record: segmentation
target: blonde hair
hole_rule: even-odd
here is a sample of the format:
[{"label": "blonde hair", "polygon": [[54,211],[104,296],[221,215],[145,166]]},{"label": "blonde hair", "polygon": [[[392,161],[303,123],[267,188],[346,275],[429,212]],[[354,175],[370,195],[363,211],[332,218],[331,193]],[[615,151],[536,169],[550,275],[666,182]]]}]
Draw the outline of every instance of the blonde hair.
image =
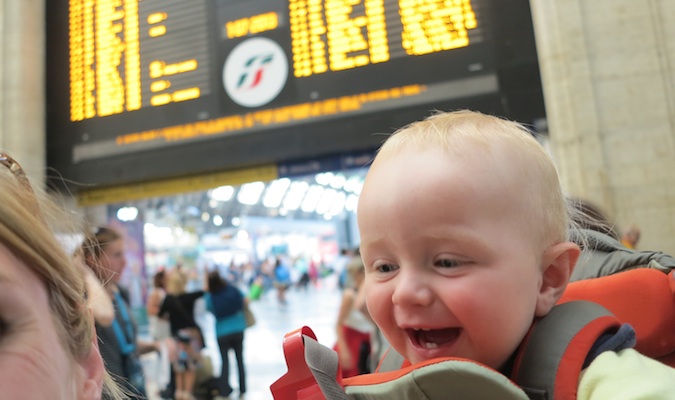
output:
[{"label": "blonde hair", "polygon": [[[77,219],[40,191],[31,191],[28,181],[20,181],[21,177],[14,176],[3,170],[0,174],[0,205],[0,242],[36,274],[45,286],[53,320],[59,338],[72,361],[84,359],[93,351],[92,344],[94,338],[93,319],[87,308],[84,277],[57,238],[56,233],[63,236],[80,232],[82,226]],[[104,391],[116,399],[122,399],[119,391],[107,374],[104,380]]]},{"label": "blonde hair", "polygon": [[462,110],[451,112],[438,112],[425,119],[411,124],[395,132],[383,145],[379,151],[376,159],[389,157],[404,149],[419,149],[440,148],[454,158],[471,159],[477,156],[476,151],[466,151],[472,148],[480,150],[480,156],[495,159],[497,154],[507,154],[517,171],[527,184],[527,192],[522,193],[522,198],[538,219],[532,220],[544,222],[535,228],[547,245],[566,240],[569,222],[566,202],[563,195],[558,175],[553,160],[529,130],[519,123],[472,111]]},{"label": "blonde hair", "polygon": [[165,288],[166,292],[170,294],[176,295],[181,294],[185,292],[186,280],[184,276],[178,271],[175,270],[168,273]]}]

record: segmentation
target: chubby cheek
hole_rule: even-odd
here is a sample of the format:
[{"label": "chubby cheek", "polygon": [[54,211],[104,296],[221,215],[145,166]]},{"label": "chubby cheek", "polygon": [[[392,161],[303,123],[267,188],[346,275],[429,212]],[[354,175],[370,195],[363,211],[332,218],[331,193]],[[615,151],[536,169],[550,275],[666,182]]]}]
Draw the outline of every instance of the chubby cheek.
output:
[{"label": "chubby cheek", "polygon": [[375,284],[369,284],[366,279],[365,291],[366,295],[366,304],[371,317],[387,339],[392,341],[396,332],[398,331],[394,317],[393,290],[389,290],[386,285],[381,283]]},{"label": "chubby cheek", "polygon": [[471,357],[493,368],[498,369],[503,365],[517,348],[526,334],[533,320],[533,308],[525,298],[519,298],[515,301],[506,299],[490,302],[481,301],[466,310],[462,315],[462,321],[473,349]]},{"label": "chubby cheek", "polygon": [[383,299],[377,295],[378,291],[376,286],[368,282],[367,278],[364,286],[366,306],[371,317],[379,326],[379,321],[382,307]]}]

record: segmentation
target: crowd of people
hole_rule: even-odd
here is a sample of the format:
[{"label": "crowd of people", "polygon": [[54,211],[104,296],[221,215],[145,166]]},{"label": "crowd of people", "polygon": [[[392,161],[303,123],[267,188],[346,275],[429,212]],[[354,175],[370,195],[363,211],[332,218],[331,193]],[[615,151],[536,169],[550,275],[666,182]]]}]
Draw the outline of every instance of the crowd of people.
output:
[{"label": "crowd of people", "polygon": [[[233,350],[237,358],[238,386],[238,398],[243,399],[246,392],[246,372],[243,355],[244,331],[247,327],[244,317],[244,305],[247,300],[241,290],[230,284],[216,271],[205,271],[200,290],[187,291],[189,276],[179,265],[169,271],[161,269],[153,276],[153,286],[146,303],[149,326],[149,338],[141,340],[130,307],[126,290],[117,284],[126,264],[123,239],[120,233],[109,227],[99,227],[95,233],[86,238],[81,247],[85,264],[95,275],[109,300],[98,307],[108,310],[107,322],[97,316],[95,323],[101,355],[112,378],[123,391],[134,398],[146,398],[145,378],[140,356],[147,352],[158,352],[160,361],[159,367],[165,371],[162,379],[155,379],[161,390],[159,394],[163,399],[194,400],[198,394],[201,398],[218,400],[229,399],[234,389],[230,386],[229,362],[228,353]],[[222,359],[221,373],[215,377],[209,357],[202,353],[205,343],[203,332],[195,317],[195,305],[201,298],[205,302],[207,310],[215,316],[215,331]]]},{"label": "crowd of people", "polygon": [[[637,248],[641,230],[631,225],[620,234],[600,210],[590,203],[564,197],[552,159],[522,125],[479,113],[464,111],[438,114],[400,130],[386,141],[372,164],[360,196],[358,220],[361,242],[357,252],[337,259],[345,273],[341,278],[342,300],[335,322],[337,359],[344,379],[373,372],[385,346],[389,346],[410,365],[448,356],[466,358],[509,377],[519,356],[519,348],[537,320],[545,320],[563,295],[582,252],[593,250],[592,243],[577,233],[591,229],[628,250]],[[16,161],[1,153],[0,198],[0,359],[0,388],[8,398],[102,399],[144,398],[148,395],[140,355],[149,352],[161,353],[168,369],[162,386],[164,398],[194,400],[201,389],[209,399],[228,399],[236,392],[241,400],[247,392],[247,371],[243,355],[248,297],[217,270],[205,270],[200,289],[188,291],[186,272],[179,267],[156,272],[147,302],[150,338],[142,340],[129,301],[129,295],[119,281],[126,264],[123,234],[105,225],[93,228],[75,218],[41,192],[34,189]],[[644,398],[669,398],[675,391],[675,370],[631,349],[636,333],[626,325],[599,338],[586,359],[579,381],[573,383],[579,399],[631,398],[625,393],[637,393]],[[286,292],[293,284],[302,289],[319,276],[317,265],[298,263],[299,280],[292,280],[292,267],[280,256],[265,270],[247,277],[247,285],[275,288],[279,305],[286,305]],[[222,361],[221,373],[215,374],[202,352],[205,345],[203,328],[195,317],[195,304],[201,301],[214,319],[213,329]],[[235,354],[238,381],[231,385],[229,353]],[[65,237],[82,237],[77,248],[67,247]]]}]

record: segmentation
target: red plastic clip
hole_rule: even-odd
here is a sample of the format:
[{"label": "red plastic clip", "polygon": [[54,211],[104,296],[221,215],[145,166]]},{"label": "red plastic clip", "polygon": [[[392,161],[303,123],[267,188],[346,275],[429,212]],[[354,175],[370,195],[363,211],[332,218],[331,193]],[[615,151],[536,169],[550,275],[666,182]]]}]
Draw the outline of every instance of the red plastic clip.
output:
[{"label": "red plastic clip", "polygon": [[310,328],[305,326],[285,335],[283,343],[283,346],[288,372],[272,384],[270,388],[274,399],[277,400],[326,400],[325,399],[312,373],[307,365],[305,357],[305,349],[303,336],[308,336],[317,341],[315,334]]}]

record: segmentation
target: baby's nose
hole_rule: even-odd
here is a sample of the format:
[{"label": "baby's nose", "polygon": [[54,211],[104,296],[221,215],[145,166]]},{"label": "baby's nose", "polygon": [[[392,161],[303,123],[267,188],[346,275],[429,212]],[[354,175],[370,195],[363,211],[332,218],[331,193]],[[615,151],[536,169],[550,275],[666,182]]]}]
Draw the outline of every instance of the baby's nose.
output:
[{"label": "baby's nose", "polygon": [[433,296],[433,294],[425,279],[414,274],[409,274],[403,273],[398,276],[392,300],[395,305],[403,307],[418,306],[426,306],[431,304]]}]

